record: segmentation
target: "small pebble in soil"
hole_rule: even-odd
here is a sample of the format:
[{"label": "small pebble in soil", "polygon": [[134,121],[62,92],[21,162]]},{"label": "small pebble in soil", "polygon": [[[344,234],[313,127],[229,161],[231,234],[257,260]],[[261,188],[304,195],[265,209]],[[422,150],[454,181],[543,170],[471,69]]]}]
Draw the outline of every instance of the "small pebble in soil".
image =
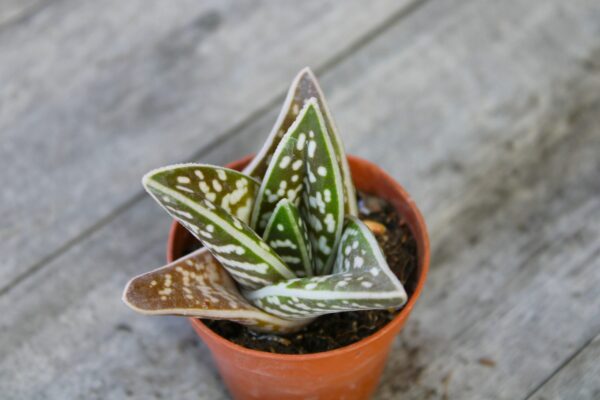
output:
[{"label": "small pebble in soil", "polygon": [[[227,320],[204,320],[208,327],[225,338],[239,345],[252,349],[275,353],[292,354],[304,354],[327,351],[355,343],[372,334],[392,320],[399,310],[368,310],[329,314],[320,317],[297,333],[286,335],[268,334],[255,332],[242,325]],[[416,287],[417,263],[417,249],[415,240],[409,228],[389,203],[380,198],[358,192],[358,201],[361,220],[369,220],[368,225],[375,235],[385,255],[390,268],[403,284],[410,298]]]}]

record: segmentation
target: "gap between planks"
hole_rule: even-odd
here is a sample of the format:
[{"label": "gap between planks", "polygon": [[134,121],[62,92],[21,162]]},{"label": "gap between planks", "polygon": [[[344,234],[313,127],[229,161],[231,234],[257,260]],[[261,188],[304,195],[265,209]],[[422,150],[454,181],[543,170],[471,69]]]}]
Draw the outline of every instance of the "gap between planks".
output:
[{"label": "gap between planks", "polygon": [[[0,296],[7,294],[13,288],[33,274],[37,272],[50,262],[59,257],[73,247],[115,219],[124,212],[134,206],[144,197],[145,193],[140,189],[134,195],[103,217],[50,253],[37,262],[26,268],[24,272],[18,275],[5,285],[0,287]],[[314,69],[316,76],[323,75],[345,61],[348,57],[364,48],[376,38],[404,19],[407,18],[431,0],[417,0],[409,3],[404,7],[393,13],[379,25],[367,32],[360,38],[330,58]],[[198,160],[240,133],[243,129],[247,125],[263,116],[283,102],[286,93],[279,93],[265,104],[254,111],[248,116],[200,149],[191,156],[192,160]],[[0,32],[5,26],[0,26]]]},{"label": "gap between planks", "polygon": [[[537,386],[528,393],[524,398],[524,400],[530,400],[536,395],[562,371],[572,363],[577,357],[585,352],[590,346],[600,335],[600,331],[597,331],[596,334],[591,336],[582,346],[572,353],[569,357],[565,359],[563,363],[557,367],[555,371],[552,373]],[[593,256],[598,257],[600,254],[600,250],[593,254]]]},{"label": "gap between planks", "polygon": [[[443,223],[445,219],[441,217],[444,217],[442,216],[438,216],[438,218],[436,218],[432,219],[438,223],[434,224],[438,226],[438,227]],[[519,183],[519,187],[523,186],[524,187],[528,181],[528,179],[524,179],[520,181],[522,183]],[[465,186],[469,187],[474,186],[477,181],[472,182],[474,183],[469,183]],[[561,360],[557,360],[559,361],[555,364],[558,365],[563,361]],[[490,188],[490,185],[485,185],[484,188]],[[395,374],[393,379],[397,380],[397,374],[396,376]],[[433,286],[429,288],[431,289],[435,289],[435,286]],[[387,384],[389,385],[389,382],[384,382],[384,385]],[[466,193],[475,193],[477,192],[472,192],[470,191]],[[568,93],[579,93],[577,92],[571,92],[571,91]],[[565,114],[567,113],[563,110],[562,113]],[[440,272],[436,275],[444,274]],[[434,308],[435,307],[429,307],[430,310]],[[432,279],[435,275],[436,274],[432,274]],[[451,221],[454,219],[452,218],[448,219]],[[412,318],[417,317],[418,317],[418,315],[416,315]],[[491,188],[495,187],[493,186],[495,185],[491,185]],[[544,199],[546,197],[541,197],[541,199]],[[473,205],[473,203],[471,203],[467,205]],[[45,272],[50,272],[47,270],[45,270]],[[461,211],[459,210],[452,210],[455,211]],[[436,185],[435,187],[437,188],[438,186]],[[443,191],[439,193],[444,193]],[[433,281],[429,283],[434,283]],[[583,342],[586,340],[584,339],[582,342]],[[36,276],[39,278],[39,275]],[[538,175],[534,175],[534,177],[536,176]],[[439,267],[437,270],[439,271]],[[444,281],[446,280],[444,277]],[[580,107],[576,108],[579,109],[579,108]],[[31,282],[30,280],[29,283]]]}]

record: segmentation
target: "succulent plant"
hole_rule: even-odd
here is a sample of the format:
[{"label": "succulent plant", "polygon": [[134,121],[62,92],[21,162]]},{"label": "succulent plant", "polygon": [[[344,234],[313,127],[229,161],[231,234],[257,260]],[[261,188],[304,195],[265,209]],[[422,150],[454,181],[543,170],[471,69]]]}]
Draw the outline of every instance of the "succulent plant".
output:
[{"label": "succulent plant", "polygon": [[243,172],[221,167],[202,164],[179,164],[153,170],[144,176],[143,185],[152,197],[174,218],[194,235],[202,244],[202,248],[163,267],[131,279],[122,298],[131,308],[142,313],[160,315],[170,314],[212,319],[229,319],[259,331],[286,333],[297,330],[321,315],[346,311],[402,307],[408,298],[403,286],[391,271],[373,234],[357,216],[356,196],[344,150],[316,79],[307,67],[294,80],[277,121],[265,145]]}]

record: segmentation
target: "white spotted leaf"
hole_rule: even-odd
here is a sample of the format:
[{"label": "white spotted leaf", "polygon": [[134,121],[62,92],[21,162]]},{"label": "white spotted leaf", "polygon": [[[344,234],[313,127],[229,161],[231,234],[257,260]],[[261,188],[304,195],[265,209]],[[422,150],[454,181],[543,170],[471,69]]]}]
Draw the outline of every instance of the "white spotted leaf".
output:
[{"label": "white spotted leaf", "polygon": [[260,187],[252,213],[251,222],[256,232],[263,233],[277,203],[284,197],[294,204],[298,204],[306,224],[312,249],[313,262],[313,271],[317,276],[330,272],[335,256],[335,249],[340,236],[344,217],[343,186],[339,166],[336,161],[334,149],[330,140],[317,102],[313,99],[307,101],[294,123],[279,144],[272,158]]},{"label": "white spotted leaf", "polygon": [[202,164],[183,164],[161,168],[150,172],[143,179],[144,187],[157,202],[203,244],[204,248],[162,268],[132,279],[126,288],[123,300],[134,310],[149,314],[169,314],[236,321],[258,331],[286,333],[295,331],[320,315],[347,311],[401,307],[408,300],[403,286],[390,270],[373,234],[357,217],[356,196],[344,150],[318,83],[310,70],[306,68],[295,78],[271,135],[262,150],[242,173],[230,169]]},{"label": "white spotted leaf", "polygon": [[308,235],[306,228],[298,210],[289,200],[284,198],[277,205],[270,219],[263,236],[265,241],[295,273],[297,277],[312,276],[311,249],[308,239]]},{"label": "white spotted leaf", "polygon": [[271,160],[282,138],[292,125],[307,101],[314,98],[323,114],[325,126],[335,151],[336,159],[340,169],[343,182],[345,209],[347,215],[357,216],[357,208],[355,190],[343,145],[319,84],[313,72],[307,67],[300,71],[293,81],[276,122],[266,142],[263,147],[249,165],[244,169],[245,173],[261,181],[265,175]]},{"label": "white spotted leaf", "polygon": [[231,277],[206,248],[202,248],[161,268],[135,277],[127,285],[124,291],[123,300],[129,307],[140,313],[154,315],[177,315],[190,317],[232,320],[258,331],[286,333],[297,330],[311,320],[293,321],[268,314],[254,306],[242,296]]},{"label": "white spotted leaf", "polygon": [[396,308],[403,306],[407,300],[407,295],[401,283],[390,269],[375,238],[366,225],[354,217],[350,217],[343,232],[333,273],[329,275],[294,279],[244,293],[245,297],[258,307],[273,315],[283,318],[301,320],[326,314],[347,311],[373,309]]},{"label": "white spotted leaf", "polygon": [[[190,231],[216,258],[242,287],[254,289],[295,277],[293,273],[273,250],[244,222],[209,199],[207,193],[201,190],[190,191],[182,189],[177,178],[183,168],[188,171],[191,165],[162,168],[148,173],[143,179],[143,185],[152,197],[174,218]],[[202,166],[205,173],[212,167]]]},{"label": "white spotted leaf", "polygon": [[173,189],[197,202],[205,199],[218,206],[244,222],[248,223],[254,202],[260,183],[238,171],[223,167],[204,164],[188,163],[190,164],[178,164],[157,169],[150,172],[147,176],[151,176],[155,180],[159,180],[163,185]]},{"label": "white spotted leaf", "polygon": [[330,273],[335,257],[335,253],[340,237],[344,220],[344,195],[340,169],[335,158],[335,153],[317,103],[309,100],[306,104],[306,111],[305,120],[311,121],[306,144],[304,168],[305,172],[300,209],[307,226],[308,234],[312,249],[314,275],[324,275]]},{"label": "white spotted leaf", "polygon": [[313,113],[308,114],[308,106],[305,106],[294,123],[279,143],[260,185],[251,216],[251,226],[259,233],[263,233],[274,209],[279,201],[285,198],[297,206],[301,198],[301,193],[306,172],[305,163],[305,154],[308,141],[308,132],[319,129],[319,122]]}]

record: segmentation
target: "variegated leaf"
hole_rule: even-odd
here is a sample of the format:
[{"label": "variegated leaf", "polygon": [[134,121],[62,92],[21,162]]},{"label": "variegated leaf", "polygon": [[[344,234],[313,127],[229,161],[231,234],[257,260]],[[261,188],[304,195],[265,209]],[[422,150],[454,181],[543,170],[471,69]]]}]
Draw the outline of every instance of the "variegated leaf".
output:
[{"label": "variegated leaf", "polygon": [[202,318],[231,320],[250,327],[255,330],[284,333],[299,329],[311,320],[293,321],[270,315],[250,304],[240,293],[230,276],[205,247],[176,261],[156,270],[135,277],[128,283],[124,291],[123,300],[129,307],[141,313],[155,315],[176,315]]},{"label": "variegated leaf", "polygon": [[258,233],[262,234],[278,202],[284,197],[297,206],[301,198],[300,193],[303,189],[303,183],[305,175],[304,156],[306,147],[308,143],[308,136],[309,132],[320,129],[318,119],[314,117],[314,113],[308,114],[308,105],[303,108],[297,119],[279,143],[261,183],[252,212],[251,225]]},{"label": "variegated leaf", "polygon": [[306,171],[303,182],[302,199],[300,207],[301,213],[307,224],[308,234],[312,249],[314,275],[325,275],[330,273],[335,257],[335,249],[337,248],[344,222],[344,196],[340,170],[335,158],[335,152],[325,127],[323,119],[316,101],[311,100],[306,103],[307,110],[304,119],[311,122],[307,137],[304,166]]},{"label": "variegated leaf", "polygon": [[326,128],[332,142],[343,180],[345,208],[346,215],[357,215],[356,194],[344,148],[326,103],[324,96],[316,78],[311,70],[307,66],[295,78],[291,85],[278,118],[265,144],[250,164],[245,168],[244,172],[257,179],[263,179],[273,156],[281,140],[297,118],[301,109],[305,106],[305,102],[312,98],[315,98],[323,114]]},{"label": "variegated leaf", "polygon": [[297,204],[301,194],[302,200],[300,207],[302,216],[306,222],[312,249],[313,261],[313,270],[317,276],[330,272],[335,256],[334,252],[340,236],[344,217],[343,192],[340,169],[335,160],[335,154],[316,100],[312,99],[307,102],[294,123],[281,141],[276,150],[259,189],[252,213],[252,225],[259,233],[263,231],[277,203],[284,197]]},{"label": "variegated leaf", "polygon": [[264,240],[299,277],[312,276],[311,249],[308,240],[308,235],[303,221],[297,208],[289,200],[284,198],[277,205],[265,230],[264,236]]},{"label": "variegated leaf", "polygon": [[228,212],[242,221],[248,223],[254,202],[260,183],[238,171],[227,168],[211,165],[190,163],[188,164],[178,164],[157,169],[150,172],[154,180],[160,181],[164,185],[174,189],[196,202],[206,199]]},{"label": "variegated leaf", "polygon": [[[158,169],[147,174],[143,179],[143,184],[146,189],[153,197],[172,217],[176,219],[204,244],[240,285],[245,288],[258,288],[287,279],[294,278],[294,274],[271,248],[246,224],[219,206],[210,201],[207,192],[187,190],[187,186],[181,186],[177,179],[173,180],[173,171],[179,167],[175,166]],[[220,194],[223,199],[225,194]],[[222,179],[223,184],[227,181]]]},{"label": "variegated leaf", "polygon": [[389,268],[382,252],[374,236],[366,226],[355,217],[351,217],[348,221],[341,239],[333,274],[308,278],[299,278],[244,293],[245,297],[258,307],[273,315],[289,319],[303,319],[330,313],[356,310],[394,308],[404,305],[407,299],[407,295],[401,283]]}]

